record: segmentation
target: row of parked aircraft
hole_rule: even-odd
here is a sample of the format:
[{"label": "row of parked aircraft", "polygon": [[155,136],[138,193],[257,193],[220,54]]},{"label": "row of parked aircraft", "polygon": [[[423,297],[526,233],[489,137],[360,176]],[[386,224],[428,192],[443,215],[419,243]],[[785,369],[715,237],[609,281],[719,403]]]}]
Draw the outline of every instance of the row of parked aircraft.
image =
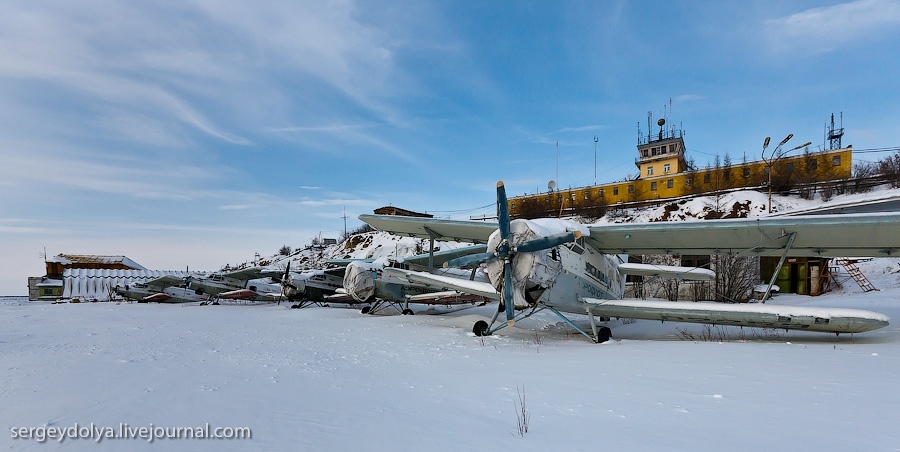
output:
[{"label": "row of parked aircraft", "polygon": [[[423,284],[411,283],[383,274],[384,267],[425,270],[430,262],[440,264],[452,258],[486,250],[484,244],[463,249],[404,258],[377,259],[337,259],[327,261],[332,268],[295,273],[290,271],[290,262],[280,271],[256,267],[229,272],[206,274],[192,274],[186,277],[165,276],[147,282],[114,288],[118,295],[141,302],[218,304],[219,300],[239,300],[272,302],[291,301],[294,309],[314,304],[335,303],[363,305],[362,312],[373,314],[392,308],[404,314],[413,314],[408,304],[433,305],[473,305],[487,301],[484,297],[451,291],[435,290]],[[482,272],[449,269],[442,271],[444,275],[488,281]]]},{"label": "row of parked aircraft", "polygon": [[[156,296],[179,301],[196,301],[173,288],[199,288],[208,303],[217,298],[271,297],[309,302],[327,301],[329,292],[345,303],[366,303],[363,312],[373,312],[392,306],[406,315],[410,303],[439,304],[475,304],[498,300],[498,308],[489,321],[479,320],[472,328],[476,335],[490,335],[544,310],[551,311],[584,336],[596,342],[606,342],[613,332],[601,323],[612,318],[624,318],[813,331],[839,334],[868,332],[889,325],[888,316],[868,310],[782,306],[761,303],[739,304],[655,301],[625,298],[625,275],[712,281],[715,272],[702,268],[631,264],[618,257],[629,254],[730,254],[753,256],[780,256],[779,268],[786,258],[796,256],[847,257],[886,257],[900,254],[900,213],[791,216],[675,223],[617,224],[586,225],[561,219],[510,220],[504,184],[497,183],[497,222],[465,221],[364,214],[358,218],[375,228],[397,235],[474,244],[466,248],[392,260],[335,260],[336,268],[298,274],[287,268],[281,276],[272,275],[281,290],[265,293],[245,282],[263,275],[258,268],[198,279],[157,290]],[[591,331],[583,331],[567,315],[588,315]]]}]

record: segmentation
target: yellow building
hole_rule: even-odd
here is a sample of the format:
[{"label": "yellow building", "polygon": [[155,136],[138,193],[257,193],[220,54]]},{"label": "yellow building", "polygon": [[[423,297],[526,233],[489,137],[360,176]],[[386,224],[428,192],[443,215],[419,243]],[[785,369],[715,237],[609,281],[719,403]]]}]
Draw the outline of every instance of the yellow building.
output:
[{"label": "yellow building", "polygon": [[[637,146],[638,156],[635,162],[640,174],[631,180],[508,198],[511,218],[532,218],[578,214],[590,217],[599,217],[610,207],[620,204],[650,202],[692,195],[698,195],[736,188],[765,187],[769,184],[769,166],[763,161],[721,163],[717,166],[702,168],[693,167],[686,161],[683,134],[680,130],[665,130],[661,129],[656,137],[641,137]],[[802,155],[780,158],[772,167],[772,189],[776,192],[811,183],[847,179],[851,177],[852,161],[852,148],[847,148],[815,152],[806,152]]]}]

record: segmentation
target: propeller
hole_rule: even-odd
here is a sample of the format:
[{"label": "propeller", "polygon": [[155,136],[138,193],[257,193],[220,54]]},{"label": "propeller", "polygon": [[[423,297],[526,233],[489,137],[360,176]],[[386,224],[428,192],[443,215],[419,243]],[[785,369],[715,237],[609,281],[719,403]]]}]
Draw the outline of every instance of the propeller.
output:
[{"label": "propeller", "polygon": [[285,298],[285,293],[288,287],[295,290],[298,288],[293,284],[291,283],[290,272],[290,261],[289,259],[286,265],[284,274],[280,280],[281,292],[281,297],[278,302],[279,306],[282,298]]},{"label": "propeller", "polygon": [[500,180],[497,184],[497,212],[499,224],[500,241],[493,252],[480,253],[464,256],[450,260],[444,264],[444,267],[463,267],[479,264],[495,258],[502,260],[503,264],[503,283],[501,296],[503,303],[501,308],[505,308],[508,326],[514,325],[514,290],[512,278],[512,260],[518,252],[534,252],[555,247],[579,239],[582,235],[581,231],[567,232],[541,237],[524,242],[516,246],[512,246],[509,241],[510,235],[510,219],[504,183]]}]

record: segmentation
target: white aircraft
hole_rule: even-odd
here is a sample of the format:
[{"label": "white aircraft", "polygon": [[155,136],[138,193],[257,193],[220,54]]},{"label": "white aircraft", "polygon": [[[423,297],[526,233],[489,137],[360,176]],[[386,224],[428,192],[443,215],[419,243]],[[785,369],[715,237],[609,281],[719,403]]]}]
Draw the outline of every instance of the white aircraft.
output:
[{"label": "white aircraft", "polygon": [[219,272],[193,277],[190,282],[190,287],[201,293],[207,293],[217,299],[238,299],[261,300],[271,300],[264,287],[258,287],[250,284],[250,281],[261,278],[265,273],[262,269],[254,267],[239,270],[226,272]]},{"label": "white aircraft", "polygon": [[165,276],[143,283],[136,283],[122,287],[118,286],[114,289],[116,293],[126,298],[132,299],[141,303],[153,302],[168,303],[207,302],[211,299],[210,295],[188,288],[193,276],[182,277],[170,276]]},{"label": "white aircraft", "polygon": [[[408,281],[385,272],[386,268],[412,269],[433,272],[435,266],[443,264],[454,258],[487,251],[485,245],[478,245],[465,248],[446,250],[402,258],[395,257],[375,259],[351,259],[329,260],[330,264],[347,266],[343,281],[343,291],[359,303],[372,303],[362,308],[362,313],[376,314],[390,307],[405,315],[414,313],[410,307],[410,303],[420,305],[454,307],[466,305],[472,306],[489,301],[484,297],[452,290],[448,291],[435,289],[425,284]],[[487,283],[487,277],[481,272],[448,268],[439,270],[443,276],[467,280],[479,280]]]},{"label": "white aircraft", "polygon": [[[378,215],[361,215],[359,219],[376,228],[399,235],[487,244],[487,252],[449,261],[449,266],[464,266],[485,263],[490,283],[449,278],[424,272],[387,268],[383,271],[409,282],[426,284],[437,289],[450,289],[501,300],[500,307],[489,322],[477,321],[472,330],[477,335],[489,335],[547,308],[582,334],[598,343],[607,341],[612,335],[608,327],[598,327],[595,318],[624,318],[801,330],[837,333],[859,333],[888,326],[889,318],[882,314],[864,310],[702,302],[676,302],[623,299],[626,273],[689,279],[710,279],[714,274],[708,270],[682,267],[666,267],[620,263],[617,254],[736,254],[781,257],[782,263],[787,256],[882,257],[900,254],[900,213],[704,221],[680,223],[618,224],[583,225],[572,221],[552,219],[510,221],[503,182],[497,184],[498,223],[433,219]],[[593,334],[586,333],[565,316],[562,313],[588,314]],[[495,325],[500,312],[505,312],[506,322]]]},{"label": "white aircraft", "polygon": [[[318,304],[327,301],[329,297],[334,297],[336,292],[342,288],[343,279],[345,271],[344,267],[307,271],[300,273],[290,272],[290,262],[288,260],[284,273],[279,282],[281,289],[281,293],[276,295],[279,305],[282,300],[299,301],[299,303],[292,305],[291,308],[301,308],[311,304]],[[348,296],[339,294],[336,298],[331,298],[337,302],[350,302],[354,301]]]}]

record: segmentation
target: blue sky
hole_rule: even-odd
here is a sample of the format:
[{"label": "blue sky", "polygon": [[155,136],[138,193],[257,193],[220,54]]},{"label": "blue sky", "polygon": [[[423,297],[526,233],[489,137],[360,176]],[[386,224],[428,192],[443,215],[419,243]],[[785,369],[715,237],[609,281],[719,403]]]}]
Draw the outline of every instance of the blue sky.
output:
[{"label": "blue sky", "polygon": [[526,2],[353,2],[238,2],[220,1],[1,2],[0,14],[0,294],[26,294],[26,277],[45,273],[40,253],[123,254],[152,269],[213,269],[309,242],[313,236],[337,237],[343,229],[360,226],[356,216],[387,204],[459,219],[492,212],[496,180],[504,180],[511,195],[533,193],[558,176],[561,188],[594,183],[594,136],[598,136],[597,182],[610,182],[634,173],[638,123],[646,134],[647,111],[658,119],[672,101],[671,122],[684,128],[688,155],[702,165],[727,152],[733,160],[758,159],[763,138],[796,135],[790,144],[823,144],[824,126],[831,113],[843,113],[844,145],[867,149],[897,146],[900,117],[900,2],[887,0],[716,2]]}]

